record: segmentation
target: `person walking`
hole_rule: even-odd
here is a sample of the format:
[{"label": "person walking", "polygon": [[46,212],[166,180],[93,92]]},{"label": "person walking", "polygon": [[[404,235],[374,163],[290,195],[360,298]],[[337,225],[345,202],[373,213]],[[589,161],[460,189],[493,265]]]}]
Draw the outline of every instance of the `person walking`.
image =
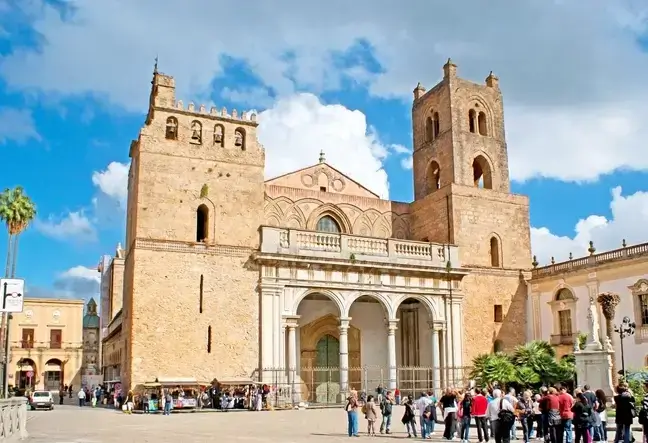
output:
[{"label": "person walking", "polygon": [[77,395],[79,403],[79,407],[83,407],[85,406],[86,394],[82,387],[78,392]]}]

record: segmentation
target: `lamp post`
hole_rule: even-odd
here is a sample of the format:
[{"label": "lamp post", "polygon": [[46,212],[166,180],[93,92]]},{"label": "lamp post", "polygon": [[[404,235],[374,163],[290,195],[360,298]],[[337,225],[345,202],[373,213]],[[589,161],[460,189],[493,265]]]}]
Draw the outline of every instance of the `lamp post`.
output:
[{"label": "lamp post", "polygon": [[621,360],[621,364],[622,368],[621,370],[624,380],[626,377],[625,365],[624,356],[624,346],[623,339],[634,334],[635,333],[636,323],[631,321],[629,317],[625,316],[622,320],[621,324],[617,325],[614,325],[614,332],[618,333],[620,338]]}]

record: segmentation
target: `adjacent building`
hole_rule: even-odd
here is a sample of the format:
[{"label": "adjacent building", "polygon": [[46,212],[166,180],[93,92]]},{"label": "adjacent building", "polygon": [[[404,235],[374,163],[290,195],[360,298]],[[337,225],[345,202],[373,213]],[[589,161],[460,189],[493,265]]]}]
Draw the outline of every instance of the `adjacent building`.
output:
[{"label": "adjacent building", "polygon": [[[269,382],[280,380],[299,387],[302,397],[316,402],[331,394],[379,383],[403,388],[423,378],[438,387],[461,382],[465,367],[475,355],[493,350],[508,350],[525,341],[527,285],[531,261],[528,197],[511,193],[502,97],[497,78],[491,73],[482,84],[458,78],[456,65],[448,59],[440,82],[429,90],[417,85],[412,106],[414,202],[386,201],[342,171],[346,165],[327,164],[324,153],[309,167],[265,181],[265,150],[258,141],[256,115],[183,104],[175,98],[175,79],[155,71],[145,125],[131,145],[126,226],[126,250],[115,255],[108,270],[100,271],[111,283],[100,304],[111,306],[103,336],[104,379],[119,377],[126,388],[161,377],[204,380],[253,377]],[[115,285],[123,278],[122,293]]]},{"label": "adjacent building", "polygon": [[100,318],[97,311],[97,304],[92,297],[86,305],[86,312],[83,319],[83,355],[82,378],[82,384],[86,386],[96,386],[102,382],[100,362],[100,347],[101,343],[100,322]]},{"label": "adjacent building", "polygon": [[122,339],[121,330],[123,294],[124,260],[124,251],[119,243],[113,256],[102,256],[98,269],[101,275],[100,285],[101,289],[101,354],[100,358],[101,372],[104,381],[110,384],[120,382],[121,376],[122,359],[125,356],[123,350],[126,342]]},{"label": "adjacent building", "polygon": [[23,388],[44,389],[57,391],[64,385],[81,386],[84,348],[83,332],[84,300],[25,298],[23,313],[14,313],[10,326],[9,339],[11,345],[9,367],[9,384]]},{"label": "adjacent building", "polygon": [[[600,326],[599,337],[606,338],[606,314],[597,300],[600,294],[610,292],[619,295],[619,303],[613,313],[611,324],[614,332],[614,326],[620,327],[625,317],[636,326],[634,333],[623,340],[625,366],[628,370],[648,367],[648,243],[628,247],[623,240],[622,248],[597,254],[593,244],[589,250],[589,255],[533,269],[529,287],[527,336],[529,340],[540,339],[550,341],[561,355],[571,353],[579,333],[587,333],[589,327],[588,313],[591,302],[596,305]],[[615,351],[615,365],[618,370],[622,367],[621,339],[619,333],[613,332],[610,338]]]}]

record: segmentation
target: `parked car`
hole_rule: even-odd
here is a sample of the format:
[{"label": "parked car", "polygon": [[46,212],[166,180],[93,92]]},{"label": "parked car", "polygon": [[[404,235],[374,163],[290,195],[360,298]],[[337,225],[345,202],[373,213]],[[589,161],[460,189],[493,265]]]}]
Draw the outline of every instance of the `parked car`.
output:
[{"label": "parked car", "polygon": [[48,391],[34,391],[29,399],[29,404],[32,410],[41,409],[54,410],[54,400],[52,394]]}]

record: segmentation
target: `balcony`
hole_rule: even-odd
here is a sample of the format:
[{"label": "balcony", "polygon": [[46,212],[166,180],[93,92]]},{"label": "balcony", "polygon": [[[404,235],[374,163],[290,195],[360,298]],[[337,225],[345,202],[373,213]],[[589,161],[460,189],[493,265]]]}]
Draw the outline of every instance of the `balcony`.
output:
[{"label": "balcony", "polygon": [[551,335],[550,343],[555,346],[562,345],[572,345],[574,344],[575,336],[572,334],[564,334],[566,335],[560,334],[556,334],[558,335]]},{"label": "balcony", "polygon": [[263,226],[261,230],[261,253],[289,255],[313,258],[322,258],[376,262],[387,264],[394,264],[445,268],[449,259],[453,268],[460,267],[458,250],[456,246],[404,240],[367,237],[352,235],[278,228]]},{"label": "balcony", "polygon": [[12,350],[18,350],[22,349],[30,351],[31,350],[44,350],[48,349],[57,350],[68,350],[73,349],[82,348],[83,344],[82,342],[72,342],[50,341],[37,342],[35,341],[22,340],[18,341],[14,341],[10,342]]}]

